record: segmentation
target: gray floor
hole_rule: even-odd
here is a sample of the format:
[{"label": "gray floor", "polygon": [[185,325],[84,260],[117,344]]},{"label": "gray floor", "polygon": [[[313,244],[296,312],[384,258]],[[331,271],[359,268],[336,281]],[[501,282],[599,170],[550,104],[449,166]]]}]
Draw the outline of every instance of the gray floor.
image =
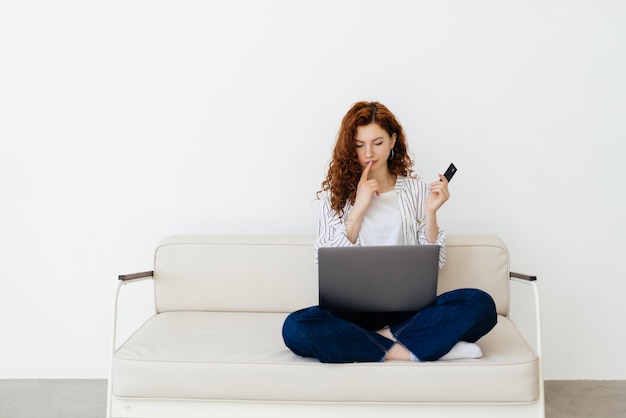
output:
[{"label": "gray floor", "polygon": [[[0,380],[0,418],[104,418],[106,409],[106,380]],[[546,417],[555,418],[626,417],[626,381],[547,381],[545,385],[546,391]]]}]

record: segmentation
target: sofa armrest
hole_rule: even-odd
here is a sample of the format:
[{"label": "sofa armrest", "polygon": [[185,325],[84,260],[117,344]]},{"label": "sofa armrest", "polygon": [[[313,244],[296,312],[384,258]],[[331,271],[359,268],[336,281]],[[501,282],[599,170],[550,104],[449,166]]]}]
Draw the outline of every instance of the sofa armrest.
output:
[{"label": "sofa armrest", "polygon": [[539,293],[536,276],[523,274],[514,272],[510,272],[510,280],[514,282],[522,284],[526,286],[531,286],[533,294],[535,307],[535,327],[536,335],[537,353],[539,364],[539,384],[540,396],[543,396],[544,389],[543,380],[543,353],[542,330],[542,317]]},{"label": "sofa armrest", "polygon": [[541,346],[541,310],[539,292],[536,276],[528,275],[514,272],[510,272],[510,280],[513,282],[519,283],[526,286],[530,286],[532,290],[535,307],[535,317],[537,336],[538,352],[541,356],[542,347]]},{"label": "sofa armrest", "polygon": [[510,278],[514,278],[529,281],[536,281],[537,279],[537,277],[536,276],[528,275],[523,274],[514,272],[510,272]]},{"label": "sofa armrest", "polygon": [[136,273],[120,275],[118,276],[118,280],[125,282],[134,281],[138,279],[143,279],[152,278],[155,272],[151,271],[146,271],[144,272]]},{"label": "sofa armrest", "polygon": [[123,286],[145,280],[153,279],[154,271],[144,271],[144,272],[128,274],[118,275],[118,282],[114,296],[113,305],[113,313],[112,336],[112,352],[114,353],[116,348],[117,330],[117,319],[119,298],[121,289]]},{"label": "sofa armrest", "polygon": [[[120,291],[123,286],[133,283],[150,279],[153,279],[154,271],[145,271],[143,272],[119,275],[118,278],[118,283],[115,291],[113,305],[112,331],[111,344],[111,355],[114,355],[117,347],[117,331],[118,307]],[[112,393],[112,368],[110,365],[109,370],[109,374],[107,391],[108,394]],[[108,395],[107,404],[107,417],[109,417],[111,413],[111,397]]]}]

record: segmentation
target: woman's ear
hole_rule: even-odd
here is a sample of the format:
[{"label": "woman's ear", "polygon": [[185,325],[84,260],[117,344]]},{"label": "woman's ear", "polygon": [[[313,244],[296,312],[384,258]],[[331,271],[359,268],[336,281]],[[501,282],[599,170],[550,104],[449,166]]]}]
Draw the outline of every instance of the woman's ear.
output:
[{"label": "woman's ear", "polygon": [[397,134],[395,133],[393,133],[390,139],[391,150],[392,149],[394,148],[397,136]]}]

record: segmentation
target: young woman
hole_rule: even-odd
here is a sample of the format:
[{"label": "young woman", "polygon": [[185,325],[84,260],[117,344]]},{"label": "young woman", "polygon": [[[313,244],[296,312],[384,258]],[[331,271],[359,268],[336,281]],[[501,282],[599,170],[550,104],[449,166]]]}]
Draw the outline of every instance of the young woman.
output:
[{"label": "young woman", "polygon": [[[341,125],[327,176],[318,195],[321,202],[318,235],[314,248],[334,246],[397,245],[422,245],[435,244],[440,246],[439,267],[445,264],[445,236],[437,222],[437,210],[449,199],[448,182],[441,173],[438,180],[428,185],[414,175],[403,128],[392,113],[383,105],[377,102],[358,102],[346,113]],[[290,313],[283,326],[283,338],[286,345],[296,354],[332,363],[396,360],[426,361],[481,357],[482,353],[476,341],[492,329],[496,323],[495,304],[489,294],[477,289],[460,289],[439,295],[434,304],[418,312],[374,314],[370,313],[350,314],[330,311],[314,306]]]}]

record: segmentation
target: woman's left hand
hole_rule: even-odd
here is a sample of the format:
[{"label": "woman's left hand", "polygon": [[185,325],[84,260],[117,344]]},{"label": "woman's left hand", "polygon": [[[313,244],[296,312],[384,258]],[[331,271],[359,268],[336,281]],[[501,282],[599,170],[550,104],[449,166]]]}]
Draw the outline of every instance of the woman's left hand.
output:
[{"label": "woman's left hand", "polygon": [[426,203],[426,208],[427,212],[435,212],[449,199],[450,195],[448,188],[448,181],[443,175],[439,174],[439,180],[434,182],[429,185],[429,191]]}]

